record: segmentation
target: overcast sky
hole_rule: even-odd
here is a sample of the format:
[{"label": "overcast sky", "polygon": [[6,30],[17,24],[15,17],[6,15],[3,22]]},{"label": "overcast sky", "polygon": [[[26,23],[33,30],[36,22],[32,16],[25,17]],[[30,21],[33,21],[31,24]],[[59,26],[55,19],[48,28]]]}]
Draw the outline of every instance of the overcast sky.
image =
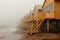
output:
[{"label": "overcast sky", "polygon": [[15,25],[20,21],[18,20],[22,20],[20,19],[25,15],[31,10],[33,10],[33,9],[36,4],[41,5],[43,4],[44,0],[0,0],[0,25]]}]

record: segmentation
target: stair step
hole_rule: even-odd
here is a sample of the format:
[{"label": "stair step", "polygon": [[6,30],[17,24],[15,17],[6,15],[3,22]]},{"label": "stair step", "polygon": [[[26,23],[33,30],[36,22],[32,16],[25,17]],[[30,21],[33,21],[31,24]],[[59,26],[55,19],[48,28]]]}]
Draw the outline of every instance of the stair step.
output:
[{"label": "stair step", "polygon": [[39,27],[45,19],[44,19],[39,23],[41,24],[37,25],[37,27],[33,30],[32,31],[32,32],[37,31],[35,30],[39,28]]},{"label": "stair step", "polygon": [[38,32],[38,29],[45,19],[44,17],[43,19],[41,19],[38,23],[36,22],[32,23],[31,29],[30,27],[29,29],[31,30],[28,30],[28,33],[32,34],[33,33]]}]

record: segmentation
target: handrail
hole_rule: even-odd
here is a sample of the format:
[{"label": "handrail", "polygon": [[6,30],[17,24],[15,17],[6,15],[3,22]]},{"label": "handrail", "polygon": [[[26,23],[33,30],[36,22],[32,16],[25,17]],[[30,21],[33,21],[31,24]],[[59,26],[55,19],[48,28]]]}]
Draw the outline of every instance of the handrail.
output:
[{"label": "handrail", "polygon": [[[40,21],[42,20],[44,19],[40,19]],[[37,26],[36,24],[34,28]],[[44,16],[43,15],[43,17],[44,17]],[[42,18],[42,17],[41,16],[41,18]]]},{"label": "handrail", "polygon": [[[29,29],[31,29],[27,32],[31,31],[29,32],[31,33],[35,32],[35,29],[36,31],[45,19],[44,16],[40,18],[43,18],[38,21],[42,21],[37,25],[37,23],[33,23],[32,21],[31,25],[32,24]],[[35,24],[36,24],[36,25],[35,26]]]},{"label": "handrail", "polygon": [[28,24],[29,28],[33,23],[33,22],[29,25]]},{"label": "handrail", "polygon": [[32,30],[37,26],[35,22],[32,28]]},{"label": "handrail", "polygon": [[30,27],[29,30],[31,28],[32,29],[35,23],[32,22],[29,27]]},{"label": "handrail", "polygon": [[33,23],[31,27],[31,30],[35,27],[33,26],[37,23]]},{"label": "handrail", "polygon": [[41,22],[33,31],[34,32],[41,24],[45,19],[44,17]]}]

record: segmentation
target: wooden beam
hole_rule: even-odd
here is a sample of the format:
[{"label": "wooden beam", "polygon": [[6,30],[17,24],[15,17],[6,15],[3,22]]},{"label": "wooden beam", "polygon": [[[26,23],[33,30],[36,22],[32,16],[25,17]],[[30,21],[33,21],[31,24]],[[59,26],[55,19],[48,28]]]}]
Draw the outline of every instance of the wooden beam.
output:
[{"label": "wooden beam", "polygon": [[49,32],[49,20],[47,20],[47,32]]}]

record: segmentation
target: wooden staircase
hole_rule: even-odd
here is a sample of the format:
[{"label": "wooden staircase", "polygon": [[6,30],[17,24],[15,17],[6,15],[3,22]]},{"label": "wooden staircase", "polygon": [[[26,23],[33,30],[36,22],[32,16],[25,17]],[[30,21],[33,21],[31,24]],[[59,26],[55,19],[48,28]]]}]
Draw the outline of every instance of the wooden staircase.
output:
[{"label": "wooden staircase", "polygon": [[38,30],[40,26],[43,22],[45,19],[45,18],[41,19],[40,18],[40,22],[32,23],[32,24],[28,31],[28,34],[32,34],[36,32],[38,32]]},{"label": "wooden staircase", "polygon": [[[39,22],[36,24],[37,26],[34,28],[32,33],[33,33],[38,30],[40,26],[43,22],[45,19],[42,19],[40,23]],[[40,24],[38,24],[38,23],[39,23]]]}]

